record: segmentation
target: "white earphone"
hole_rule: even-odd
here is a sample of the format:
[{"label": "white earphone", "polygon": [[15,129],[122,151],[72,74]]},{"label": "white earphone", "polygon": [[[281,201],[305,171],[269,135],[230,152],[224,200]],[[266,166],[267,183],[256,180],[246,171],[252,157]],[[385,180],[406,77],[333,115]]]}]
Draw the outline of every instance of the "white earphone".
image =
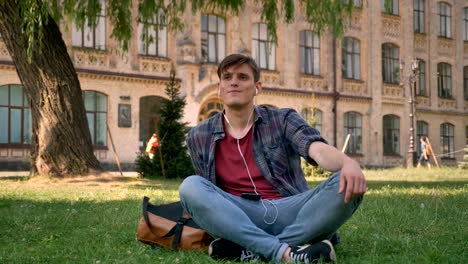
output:
[{"label": "white earphone", "polygon": [[255,92],[255,96],[258,95],[258,88],[256,88]]}]

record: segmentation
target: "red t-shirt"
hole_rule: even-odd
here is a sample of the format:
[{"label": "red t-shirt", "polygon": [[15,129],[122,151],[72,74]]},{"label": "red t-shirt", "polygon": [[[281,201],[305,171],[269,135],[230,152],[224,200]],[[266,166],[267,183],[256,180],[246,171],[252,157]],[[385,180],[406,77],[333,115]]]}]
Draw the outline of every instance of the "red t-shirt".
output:
[{"label": "red t-shirt", "polygon": [[[215,164],[217,180],[217,185],[225,191],[234,195],[239,196],[245,192],[250,193],[254,193],[254,187],[250,179],[244,162],[238,150],[237,139],[231,136],[227,130],[223,121],[226,137],[218,142],[216,146]],[[244,138],[238,140],[240,147],[250,171],[251,176],[259,194],[261,194],[263,199],[278,199],[283,197],[280,193],[275,190],[269,182],[265,179],[255,161],[253,154],[253,131],[252,127]]]}]

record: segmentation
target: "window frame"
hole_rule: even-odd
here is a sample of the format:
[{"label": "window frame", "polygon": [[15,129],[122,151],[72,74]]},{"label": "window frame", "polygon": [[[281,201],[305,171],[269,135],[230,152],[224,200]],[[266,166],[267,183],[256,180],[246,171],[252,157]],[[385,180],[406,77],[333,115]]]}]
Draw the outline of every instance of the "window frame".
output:
[{"label": "window frame", "polygon": [[413,3],[413,18],[414,32],[417,33],[425,33],[425,0],[414,0]]},{"label": "window frame", "polygon": [[[159,9],[157,14],[149,21],[141,22],[143,21],[138,21],[138,55],[147,56],[167,58],[168,54],[168,48],[167,41],[168,43],[167,25],[165,22],[165,14],[163,9]],[[150,38],[148,41],[145,36],[149,36]],[[161,44],[161,39],[164,39],[164,43]],[[160,45],[164,46],[161,51]],[[154,52],[149,51],[154,48]]]},{"label": "window frame", "polygon": [[[95,90],[83,90],[83,100],[85,104],[86,118],[87,118],[89,128],[92,142],[93,149],[107,149],[108,143],[107,127],[108,117],[108,110],[109,104],[108,99],[108,95]],[[103,134],[105,136],[105,140],[104,144],[97,144],[99,131],[98,130],[98,118],[99,114],[103,114],[104,112],[106,120],[105,127],[104,131],[100,131],[101,135]],[[90,110],[86,108],[87,105],[86,100],[86,93],[93,93],[94,103],[94,110]],[[97,97],[98,95],[103,96],[106,100],[106,104],[105,111],[99,110]],[[92,128],[88,118],[89,113],[93,115],[93,121]]]},{"label": "window frame", "polygon": [[[106,11],[106,0],[99,0],[101,7],[101,12],[97,16],[97,25],[90,27],[88,25],[88,21],[86,18],[82,27],[78,28],[73,22],[72,24],[72,46],[77,48],[81,48],[98,50],[105,51],[106,49],[107,30],[106,19],[107,14]],[[87,46],[85,42],[86,36],[84,31],[89,30],[92,37],[92,46]],[[96,39],[99,33],[102,33],[96,29],[100,29],[100,24],[104,28],[102,28],[104,36],[102,43],[96,43]],[[82,35],[80,37],[81,43],[77,44],[74,37],[75,33]]]},{"label": "window frame", "polygon": [[[320,76],[320,38],[316,32],[309,30],[303,30],[299,32],[299,52],[300,72],[307,75]],[[307,63],[306,62],[306,53],[309,52],[310,68],[306,67]],[[310,35],[310,45],[308,45],[309,39]]]},{"label": "window frame", "polygon": [[[352,80],[361,80],[361,49],[360,40],[356,38],[352,37],[344,37],[342,44],[342,78]],[[348,76],[348,67],[350,64],[351,76]],[[351,51],[348,50],[348,43],[351,42]],[[348,60],[348,56],[350,56],[351,63]]]},{"label": "window frame", "polygon": [[[439,24],[438,31],[438,36],[441,37],[447,38],[451,38],[451,33],[452,29],[451,24],[451,5],[445,2],[438,2],[438,20]],[[443,11],[443,7],[445,7],[448,14],[444,13],[442,13]]]},{"label": "window frame", "polygon": [[438,97],[440,98],[451,99],[453,98],[452,93],[452,73],[451,66],[449,63],[441,62],[437,64],[437,77],[438,93]]},{"label": "window frame", "polygon": [[363,154],[362,145],[362,115],[358,112],[352,111],[344,113],[343,132],[343,139],[344,141],[349,133],[350,137],[346,151],[347,154],[356,154],[360,155]]},{"label": "window frame", "polygon": [[464,100],[467,101],[468,101],[468,66],[464,66],[463,69],[463,79],[464,95]]},{"label": "window frame", "polygon": [[[352,1],[353,3],[353,7],[356,8],[362,8],[362,1],[360,0],[354,0]],[[351,1],[349,0],[342,0],[342,3],[346,5]]]},{"label": "window frame", "polygon": [[[30,147],[32,139],[32,122],[31,109],[30,105],[29,100],[24,90],[24,87],[20,84],[7,84],[3,85],[0,85],[0,89],[7,88],[7,104],[1,104],[0,100],[0,109],[6,108],[7,126],[6,125],[7,135],[6,142],[0,142],[0,146],[4,146],[18,148],[25,148]],[[12,126],[11,122],[13,118],[12,115],[12,110],[20,111],[21,118],[20,123],[20,142],[12,142]],[[12,87],[21,88],[21,105],[12,105]],[[26,132],[26,122],[30,123],[29,126],[28,132]],[[24,138],[28,136],[29,133],[29,138]],[[28,117],[25,116],[28,115]]]},{"label": "window frame", "polygon": [[468,7],[464,7],[464,11],[463,24],[463,31],[464,41],[468,41]]},{"label": "window frame", "polygon": [[426,85],[426,62],[423,60],[418,58],[418,79],[416,93],[417,96],[428,96]]},{"label": "window frame", "polygon": [[[382,79],[384,83],[393,84],[400,84],[400,78],[399,74],[400,68],[400,51],[398,46],[392,43],[382,43]],[[397,53],[397,57],[393,57],[395,52]],[[389,54],[390,52],[390,56],[386,56]],[[389,73],[391,69],[392,73]],[[391,76],[387,76],[388,73]]]},{"label": "window frame", "polygon": [[[276,71],[276,46],[273,42],[269,40],[268,29],[266,23],[254,23],[252,27],[252,55],[260,69],[265,70]],[[264,44],[264,54],[266,66],[263,65],[261,49],[262,49],[262,44]],[[261,37],[263,30],[265,33],[265,37]],[[257,36],[255,36],[255,31],[257,31]],[[264,30],[261,29],[264,28]]]},{"label": "window frame", "polygon": [[[381,1],[382,9],[382,13],[399,16],[399,0],[383,0]],[[389,3],[388,5],[389,9],[387,9],[386,4]]]},{"label": "window frame", "polygon": [[[219,63],[226,55],[226,20],[224,17],[213,14],[202,14],[200,23],[201,27],[201,33],[200,37],[201,43],[201,57],[204,63]],[[211,52],[210,46],[210,37],[213,37],[214,41],[214,61],[210,57]],[[216,21],[216,29],[210,29],[210,18],[214,18]],[[220,49],[220,45],[224,45],[224,54]],[[204,54],[204,46],[206,49],[206,57]],[[205,28],[204,21],[206,21],[206,30]],[[206,34],[206,39],[204,38],[204,34]],[[221,20],[224,23],[220,23]],[[203,18],[206,17],[206,20]],[[221,39],[224,38],[224,40]]]},{"label": "window frame", "polygon": [[[384,156],[391,155],[400,155],[400,146],[401,142],[400,127],[401,129],[400,122],[400,117],[392,114],[388,114],[383,116],[383,154]],[[389,128],[386,127],[386,119],[389,119],[390,124],[391,122],[391,127]],[[387,142],[386,137],[388,137],[388,134],[390,134],[390,142]],[[397,135],[397,141],[395,141],[394,135]],[[399,124],[396,127],[395,124]]]},{"label": "window frame", "polygon": [[[453,124],[449,123],[442,123],[440,126],[440,143],[442,155],[443,160],[444,159],[455,159],[455,152],[454,154],[455,147],[454,143],[455,137],[455,127]],[[448,134],[444,133],[448,131]]]}]

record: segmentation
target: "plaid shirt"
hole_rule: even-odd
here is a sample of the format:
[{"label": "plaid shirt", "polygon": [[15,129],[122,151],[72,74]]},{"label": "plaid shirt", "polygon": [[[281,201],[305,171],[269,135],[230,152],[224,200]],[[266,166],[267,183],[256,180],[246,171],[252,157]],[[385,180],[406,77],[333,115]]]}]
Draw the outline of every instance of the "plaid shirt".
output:
[{"label": "plaid shirt", "polygon": [[[316,165],[315,161],[308,156],[308,149],[312,142],[317,141],[326,142],[317,130],[308,125],[304,119],[294,110],[285,108],[279,109],[261,106],[255,107],[254,140],[253,152],[256,162],[267,181],[271,183],[274,188],[285,197],[300,193],[309,189],[301,168],[301,155],[310,163]],[[196,174],[206,178],[216,184],[215,163],[215,156],[216,142],[225,137],[221,112],[212,117],[190,130],[187,140],[187,144],[195,170]]]}]

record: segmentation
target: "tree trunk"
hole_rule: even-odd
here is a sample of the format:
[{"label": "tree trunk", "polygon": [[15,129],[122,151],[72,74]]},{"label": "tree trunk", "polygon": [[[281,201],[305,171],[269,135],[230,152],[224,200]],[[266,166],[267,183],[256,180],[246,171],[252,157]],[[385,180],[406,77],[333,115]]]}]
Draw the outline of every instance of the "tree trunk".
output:
[{"label": "tree trunk", "polygon": [[15,0],[2,0],[0,4],[0,32],[13,61],[30,103],[32,119],[31,166],[31,175],[39,174],[56,176],[75,175],[85,175],[100,169],[100,163],[94,155],[91,140],[80,84],[75,70],[56,22],[49,16],[48,24],[43,26],[44,37],[41,50],[38,42],[35,46],[31,64],[28,62],[27,51],[27,37],[22,30],[22,20],[18,6]]}]

